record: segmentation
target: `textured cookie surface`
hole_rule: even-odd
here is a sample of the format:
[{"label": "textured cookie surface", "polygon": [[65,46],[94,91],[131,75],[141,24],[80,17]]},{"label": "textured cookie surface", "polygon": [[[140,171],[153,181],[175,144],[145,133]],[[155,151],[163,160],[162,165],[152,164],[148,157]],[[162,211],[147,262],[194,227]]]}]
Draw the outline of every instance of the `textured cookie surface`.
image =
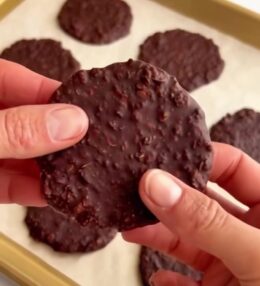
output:
[{"label": "textured cookie surface", "polygon": [[68,79],[72,74],[80,69],[80,65],[74,58],[69,50],[64,49],[61,45],[61,43],[51,39],[31,39],[29,40],[21,40],[16,42],[8,48],[7,48],[1,53],[0,58],[12,61],[20,64],[38,73],[56,80],[60,81],[64,81]]},{"label": "textured cookie surface", "polygon": [[144,286],[150,286],[149,280],[152,274],[156,272],[161,269],[166,270],[177,272],[190,277],[197,281],[201,280],[203,274],[197,271],[196,271],[190,267],[178,261],[174,257],[169,257],[159,252],[147,247],[142,247],[139,266],[141,276]]},{"label": "textured cookie surface", "polygon": [[233,114],[228,114],[219,121],[214,125],[212,127],[210,133],[212,141],[220,142],[232,145],[242,150],[254,159],[260,163],[260,149],[259,145],[260,139],[260,113],[257,112],[251,109],[242,109]]},{"label": "textured cookie surface", "polygon": [[129,33],[132,21],[132,16],[130,8],[124,1],[118,0],[67,0],[61,10],[58,16],[58,20],[60,25],[67,33],[81,41],[88,43],[99,44],[106,44],[117,40],[125,36]]},{"label": "textured cookie surface", "polygon": [[55,211],[49,207],[40,208],[28,207],[25,222],[29,230],[30,235],[36,240],[40,241],[50,246],[55,250],[61,252],[73,253],[74,252],[91,252],[105,247],[116,235],[116,230],[109,228],[100,228],[95,225],[89,225],[85,227],[80,226],[73,218],[69,218]]},{"label": "textured cookie surface", "polygon": [[161,68],[170,74],[176,77],[178,81],[186,90],[191,91],[201,86],[217,79],[220,75],[224,67],[224,63],[220,56],[219,49],[213,42],[213,41],[198,34],[188,32],[180,29],[163,32],[165,33],[157,33],[151,36],[141,45],[140,50],[139,59],[152,64]]},{"label": "textured cookie surface", "polygon": [[86,135],[79,143],[68,149],[40,158],[41,175],[45,197],[52,206],[65,213],[73,214],[82,225],[93,221],[102,226],[117,227],[120,231],[156,222],[155,218],[144,206],[139,197],[138,190],[138,183],[143,173],[149,168],[160,168],[168,171],[199,190],[203,190],[206,184],[211,166],[212,152],[208,132],[206,128],[203,112],[195,101],[180,86],[175,79],[161,70],[143,62],[131,60],[125,63],[117,63],[102,69],[95,69],[88,71],[80,71],[58,89],[51,99],[52,103],[71,103],[79,106],[85,110],[90,120],[90,126]]}]

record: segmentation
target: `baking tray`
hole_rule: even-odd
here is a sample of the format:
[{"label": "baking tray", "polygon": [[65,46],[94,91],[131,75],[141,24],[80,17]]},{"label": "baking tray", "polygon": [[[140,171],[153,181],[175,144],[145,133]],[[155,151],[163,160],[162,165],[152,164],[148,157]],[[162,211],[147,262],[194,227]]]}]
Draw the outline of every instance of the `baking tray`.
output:
[{"label": "baking tray", "polygon": [[189,17],[191,17],[206,24],[235,37],[260,49],[260,35],[259,31],[260,27],[260,14],[236,4],[227,0],[155,0]]},{"label": "baking tray", "polygon": [[27,286],[28,285],[44,285],[67,286],[73,286],[77,284],[67,277],[45,263],[35,255],[30,252],[19,245],[3,234],[0,233],[0,247],[1,251],[0,258],[0,271],[13,278],[17,282],[21,285]]},{"label": "baking tray", "polygon": [[[259,29],[259,16],[254,13],[225,1],[203,0],[158,0],[162,6],[154,1],[144,0],[125,0],[131,7],[135,18],[130,36],[111,45],[101,46],[86,45],[76,41],[61,31],[54,20],[64,0],[28,0],[22,1],[6,0],[0,6],[0,16],[8,15],[0,22],[0,51],[20,38],[49,37],[62,41],[64,47],[68,48],[82,64],[82,68],[102,67],[114,62],[127,60],[129,58],[136,58],[139,46],[145,38],[155,32],[178,28],[200,33],[213,39],[220,47],[222,55],[226,62],[225,70],[219,80],[195,91],[192,94],[205,111],[207,120],[209,126],[225,114],[246,106],[260,110],[260,88],[258,81],[260,70],[260,54],[258,50],[235,39],[235,37],[259,48],[259,38],[256,33]],[[125,286],[137,286],[141,285],[138,273],[138,262],[139,246],[128,244],[121,239],[120,235],[109,245],[105,249],[89,255],[64,255],[55,253],[47,247],[30,239],[26,229],[23,224],[24,208],[13,205],[0,205],[1,216],[0,225],[0,270],[9,275],[21,285],[62,285]],[[235,25],[239,23],[238,34],[231,32],[230,26]],[[247,29],[256,36],[251,38],[245,37]],[[19,2],[20,4],[16,9],[9,13]],[[217,23],[221,14],[221,24]],[[232,34],[232,38],[222,32]]]},{"label": "baking tray", "polygon": [[0,0],[0,20],[2,19],[17,6],[24,0]]}]

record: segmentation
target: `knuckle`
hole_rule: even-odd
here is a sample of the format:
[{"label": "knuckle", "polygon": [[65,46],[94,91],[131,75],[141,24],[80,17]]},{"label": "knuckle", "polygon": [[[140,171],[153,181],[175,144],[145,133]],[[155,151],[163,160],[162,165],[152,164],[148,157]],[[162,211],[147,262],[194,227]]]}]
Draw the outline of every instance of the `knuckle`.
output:
[{"label": "knuckle", "polygon": [[222,229],[225,227],[228,216],[227,214],[222,208],[217,201],[210,199],[208,199],[208,203],[209,202],[206,206],[204,214],[204,220],[201,224],[199,229],[202,231],[208,231],[212,229]]},{"label": "knuckle", "polygon": [[24,153],[22,152],[28,150],[34,145],[36,137],[36,128],[33,128],[33,124],[32,120],[28,114],[24,113],[18,108],[14,108],[6,111],[4,117],[4,127],[6,136],[6,140],[7,148],[13,153],[19,156],[20,153]]},{"label": "knuckle", "polygon": [[207,197],[202,198],[204,199],[195,200],[197,199],[192,200],[188,205],[186,212],[188,216],[188,231],[191,233],[207,233],[214,229],[222,229],[226,225],[226,221],[228,217],[228,215],[221,207],[218,202]]}]

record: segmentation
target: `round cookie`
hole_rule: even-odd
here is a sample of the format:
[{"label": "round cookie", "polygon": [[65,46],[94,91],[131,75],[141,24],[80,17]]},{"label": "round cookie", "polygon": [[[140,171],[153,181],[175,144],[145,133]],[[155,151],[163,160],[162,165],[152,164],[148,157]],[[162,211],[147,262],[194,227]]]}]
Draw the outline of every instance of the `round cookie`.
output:
[{"label": "round cookie", "polygon": [[115,41],[129,34],[132,21],[132,16],[130,8],[124,1],[118,0],[67,0],[61,10],[58,16],[58,21],[63,30],[75,38],[83,42],[95,44],[107,44]]},{"label": "round cookie", "polygon": [[94,225],[88,225],[85,227],[80,226],[73,218],[69,218],[55,211],[50,207],[39,208],[33,207],[29,207],[26,214],[25,221],[31,237],[48,245],[56,251],[69,253],[82,252],[90,252],[98,250],[106,246],[115,236],[117,232],[115,229],[107,228],[102,229]]},{"label": "round cookie", "polygon": [[197,281],[200,281],[202,278],[202,273],[197,271],[186,265],[176,260],[175,258],[167,256],[159,252],[147,247],[142,247],[141,251],[140,256],[139,268],[142,280],[144,286],[150,286],[149,280],[153,273],[154,273],[161,269],[181,273],[181,274],[192,278]]},{"label": "round cookie", "polygon": [[178,81],[186,90],[191,91],[201,86],[217,79],[220,75],[224,67],[224,62],[221,57],[219,52],[219,48],[214,44],[212,40],[206,38],[199,34],[188,32],[180,29],[163,32],[165,33],[156,33],[146,39],[144,43],[140,47],[139,59],[152,64],[161,68],[170,74],[176,77]]},{"label": "round cookie", "polygon": [[251,109],[242,109],[233,114],[228,114],[211,127],[210,134],[212,141],[220,142],[232,145],[242,150],[254,159],[260,163],[260,149],[259,145],[260,139],[260,113],[257,112]]},{"label": "round cookie", "polygon": [[115,227],[121,231],[157,222],[155,218],[140,200],[138,192],[138,183],[143,173],[147,170],[153,168],[159,168],[168,171],[181,179],[188,184],[200,190],[204,190],[207,181],[212,159],[212,150],[203,112],[199,106],[177,82],[175,78],[155,67],[140,61],[130,61],[123,63],[117,63],[101,69],[93,69],[89,71],[80,71],[58,89],[52,97],[51,103],[70,103],[81,107],[88,114],[90,125],[86,136],[77,144],[65,150],[42,157],[39,161],[44,194],[49,204],[60,211],[74,216],[83,225],[93,221],[101,226]]},{"label": "round cookie", "polygon": [[72,74],[80,69],[80,64],[75,60],[70,51],[63,48],[60,42],[50,39],[31,39],[29,40],[21,40],[16,42],[1,53],[0,58],[1,58],[18,63],[40,74],[45,76],[62,82],[67,80]]}]

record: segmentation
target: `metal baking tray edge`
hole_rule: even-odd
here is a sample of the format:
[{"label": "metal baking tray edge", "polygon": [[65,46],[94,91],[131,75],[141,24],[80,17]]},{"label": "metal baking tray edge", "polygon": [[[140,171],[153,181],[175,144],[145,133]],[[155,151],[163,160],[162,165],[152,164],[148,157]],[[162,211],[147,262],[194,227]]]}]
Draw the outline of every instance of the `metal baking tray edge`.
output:
[{"label": "metal baking tray edge", "polygon": [[0,0],[0,21],[10,12],[17,6],[22,2],[25,0]]},{"label": "metal baking tray edge", "polygon": [[260,14],[233,3],[226,0],[153,0],[167,6],[172,9],[189,17],[199,21],[207,25],[219,30],[236,38],[243,42],[247,43],[255,47],[260,48]]},{"label": "metal baking tray edge", "polygon": [[10,277],[20,285],[25,286],[29,285],[32,286],[46,285],[65,286],[74,286],[79,285],[64,275],[53,268],[38,257],[22,247],[0,232],[0,271]]},{"label": "metal baking tray edge", "polygon": [[[219,30],[235,37],[242,41],[250,44],[260,49],[260,33],[257,32],[260,30],[260,15],[235,4],[233,4],[225,0],[153,0],[187,16],[195,19]],[[72,286],[79,285],[46,263],[38,257],[22,247],[0,232],[0,271],[4,273],[16,281],[23,286],[45,285],[66,286]],[[25,0],[0,0],[0,20],[15,8],[19,4]]]}]

